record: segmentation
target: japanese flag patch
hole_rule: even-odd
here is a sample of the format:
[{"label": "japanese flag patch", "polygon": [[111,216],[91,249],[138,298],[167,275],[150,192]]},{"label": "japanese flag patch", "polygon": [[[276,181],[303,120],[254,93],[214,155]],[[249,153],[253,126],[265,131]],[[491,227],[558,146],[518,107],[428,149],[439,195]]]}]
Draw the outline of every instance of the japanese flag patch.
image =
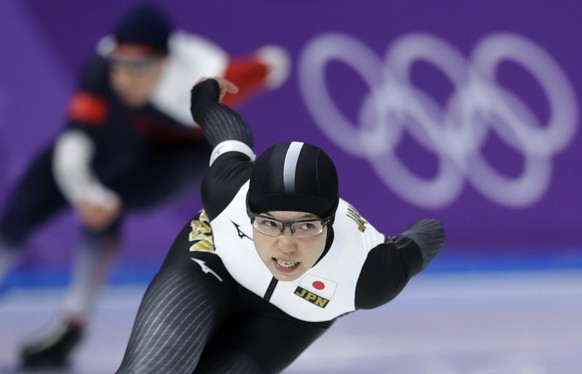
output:
[{"label": "japanese flag patch", "polygon": [[309,274],[306,274],[300,282],[299,286],[295,290],[294,294],[319,307],[325,308],[332,297],[337,287],[337,283],[320,277]]}]

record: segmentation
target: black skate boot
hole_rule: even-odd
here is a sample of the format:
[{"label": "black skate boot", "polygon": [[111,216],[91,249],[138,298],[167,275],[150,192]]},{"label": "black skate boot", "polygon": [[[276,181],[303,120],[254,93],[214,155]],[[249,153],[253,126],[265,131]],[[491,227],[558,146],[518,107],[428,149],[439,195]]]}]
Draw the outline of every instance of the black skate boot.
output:
[{"label": "black skate boot", "polygon": [[22,365],[22,369],[29,370],[56,370],[67,369],[69,365],[69,358],[70,354],[80,341],[83,333],[83,327],[79,324],[63,321],[57,325],[55,329],[51,330],[48,334],[29,344],[23,347],[21,354]]}]

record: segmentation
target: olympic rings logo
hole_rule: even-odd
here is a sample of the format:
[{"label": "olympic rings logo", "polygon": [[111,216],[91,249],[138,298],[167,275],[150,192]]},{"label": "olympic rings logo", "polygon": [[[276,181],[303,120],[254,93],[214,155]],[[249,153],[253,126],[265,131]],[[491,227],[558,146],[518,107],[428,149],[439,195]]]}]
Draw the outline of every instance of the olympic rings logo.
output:
[{"label": "olympic rings logo", "polygon": [[[362,43],[348,35],[332,33],[317,36],[306,45],[299,60],[299,85],[307,108],[314,120],[331,141],[350,154],[368,159],[381,180],[399,196],[413,205],[426,208],[438,208],[448,205],[460,195],[465,180],[490,200],[506,207],[524,207],[539,201],[551,183],[552,157],[566,148],[571,142],[577,129],[578,111],[574,90],[558,64],[541,48],[524,37],[506,33],[492,34],[479,42],[467,60],[447,42],[429,34],[414,33],[399,37],[390,47],[383,61]],[[338,109],[330,95],[325,78],[325,68],[334,60],[351,67],[367,85],[369,90],[358,113],[358,123],[354,124]],[[547,123],[542,123],[520,97],[503,87],[495,79],[499,64],[507,60],[521,66],[537,80],[547,100],[549,112]],[[424,61],[437,67],[456,89],[443,107],[411,83],[411,65],[417,61]],[[427,179],[417,175],[400,160],[395,150],[405,132],[439,159],[436,176]],[[518,176],[508,177],[497,170],[482,156],[482,148],[491,130],[509,147],[523,155],[523,165]]]}]

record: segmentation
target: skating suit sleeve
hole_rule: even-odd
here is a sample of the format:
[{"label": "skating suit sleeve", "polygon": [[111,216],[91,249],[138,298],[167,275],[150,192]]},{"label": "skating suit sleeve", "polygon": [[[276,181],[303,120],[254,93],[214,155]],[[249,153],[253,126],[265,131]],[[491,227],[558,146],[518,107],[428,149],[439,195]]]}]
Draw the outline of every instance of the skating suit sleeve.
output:
[{"label": "skating suit sleeve", "polygon": [[213,147],[210,162],[210,167],[203,180],[201,192],[204,207],[208,216],[211,220],[219,214],[231,201],[238,192],[243,184],[249,179],[255,158],[252,133],[242,117],[230,108],[218,102],[219,94],[219,86],[215,80],[210,79],[196,85],[191,92],[191,114],[193,118],[202,128],[207,140]]},{"label": "skating suit sleeve", "polygon": [[444,229],[439,221],[431,219],[424,219],[413,223],[408,229],[393,239],[387,237],[385,242],[373,247],[367,257],[358,280],[356,294],[356,308],[361,309],[371,309],[387,303],[398,295],[406,285],[410,279],[426,267],[439,252],[444,242]]},{"label": "skating suit sleeve", "polygon": [[108,68],[106,59],[99,54],[95,54],[90,57],[85,65],[80,77],[79,84],[70,100],[67,113],[69,128],[80,129],[91,133],[91,129],[99,128],[107,120],[110,111],[109,98],[111,95],[111,90],[108,79]]}]

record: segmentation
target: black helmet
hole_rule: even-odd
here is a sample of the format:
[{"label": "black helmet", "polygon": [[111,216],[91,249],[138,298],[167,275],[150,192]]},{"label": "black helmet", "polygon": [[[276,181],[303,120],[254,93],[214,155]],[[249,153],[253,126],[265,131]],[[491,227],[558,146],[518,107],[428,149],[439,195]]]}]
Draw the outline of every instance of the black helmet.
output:
[{"label": "black helmet", "polygon": [[117,43],[127,43],[144,45],[150,47],[157,53],[164,55],[168,54],[168,40],[172,31],[172,27],[166,15],[159,9],[155,6],[150,4],[143,4],[135,7],[122,17],[115,30],[114,36]]},{"label": "black helmet", "polygon": [[306,212],[314,214],[321,218],[333,217],[337,208],[339,200],[337,171],[333,162],[321,148],[300,142],[287,142],[274,145],[268,149],[257,159],[251,175],[249,189],[247,195],[247,207],[250,212],[257,214],[272,211],[291,211]]}]

